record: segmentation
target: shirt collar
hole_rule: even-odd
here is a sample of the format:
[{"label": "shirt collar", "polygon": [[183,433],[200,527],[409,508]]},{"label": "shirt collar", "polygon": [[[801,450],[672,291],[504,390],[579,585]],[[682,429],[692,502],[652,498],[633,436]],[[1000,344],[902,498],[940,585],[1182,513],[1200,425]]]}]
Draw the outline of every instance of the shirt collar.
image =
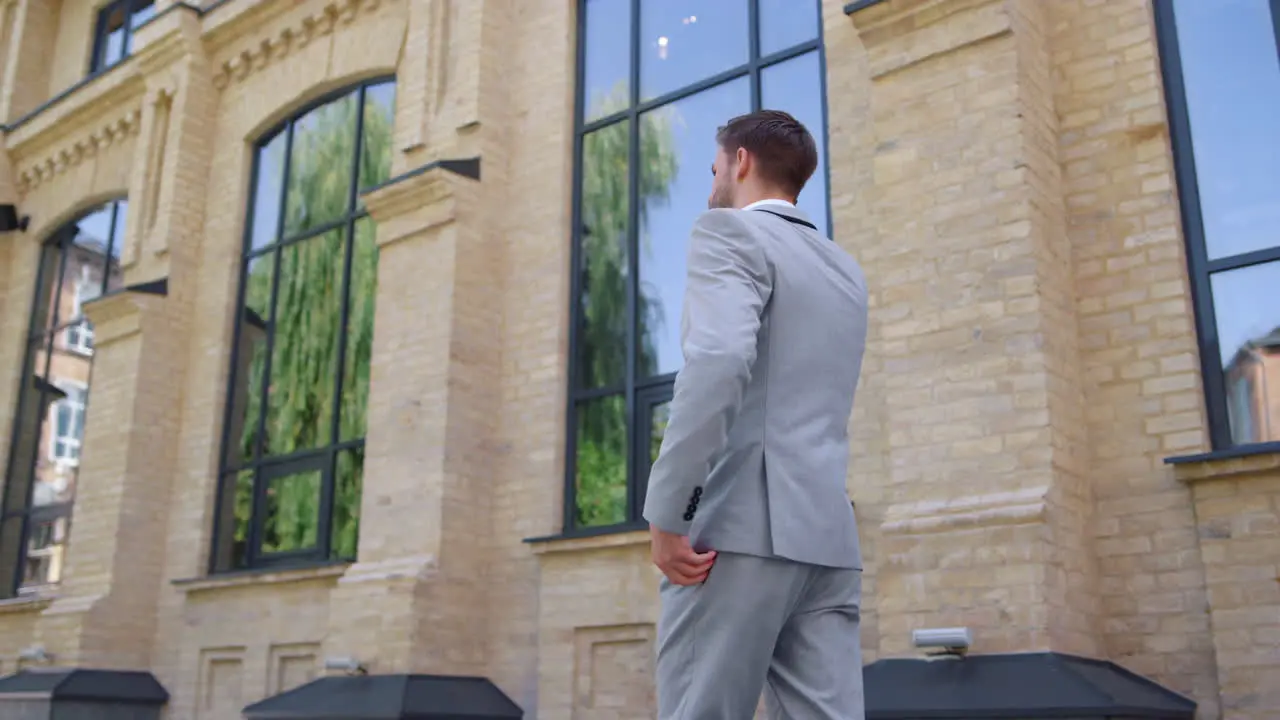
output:
[{"label": "shirt collar", "polygon": [[770,198],[765,199],[754,202],[741,209],[746,210],[751,210],[761,206],[774,205],[792,208],[797,207],[792,203],[782,199]]}]

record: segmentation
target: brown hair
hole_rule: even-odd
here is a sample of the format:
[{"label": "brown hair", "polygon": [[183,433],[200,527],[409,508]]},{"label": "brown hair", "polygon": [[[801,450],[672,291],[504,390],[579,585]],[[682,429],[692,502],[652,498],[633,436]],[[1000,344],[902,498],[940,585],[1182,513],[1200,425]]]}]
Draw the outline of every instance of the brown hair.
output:
[{"label": "brown hair", "polygon": [[816,169],[818,157],[815,141],[807,129],[789,113],[776,110],[761,110],[733,118],[717,130],[716,139],[720,146],[732,156],[741,148],[752,154],[757,162],[762,179],[797,197]]}]

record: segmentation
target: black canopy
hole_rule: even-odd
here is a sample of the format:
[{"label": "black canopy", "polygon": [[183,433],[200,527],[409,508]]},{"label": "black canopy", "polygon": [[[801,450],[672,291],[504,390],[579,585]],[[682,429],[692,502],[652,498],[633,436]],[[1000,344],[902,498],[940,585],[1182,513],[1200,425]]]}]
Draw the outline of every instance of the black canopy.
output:
[{"label": "black canopy", "polygon": [[427,675],[369,675],[324,677],[246,707],[243,712],[247,720],[520,720],[524,711],[487,678]]},{"label": "black canopy", "polygon": [[1193,720],[1197,704],[1185,697],[1109,662],[1050,652],[1016,654],[980,655],[958,658],[881,660],[864,667],[867,720],[966,720],[1006,718],[1033,720],[1055,718],[1096,719],[1144,718],[1154,720]]},{"label": "black canopy", "polygon": [[15,674],[0,678],[0,701],[9,698],[38,698],[56,702],[85,702],[159,706],[165,704],[169,698],[168,693],[150,672],[62,668],[23,669]]}]

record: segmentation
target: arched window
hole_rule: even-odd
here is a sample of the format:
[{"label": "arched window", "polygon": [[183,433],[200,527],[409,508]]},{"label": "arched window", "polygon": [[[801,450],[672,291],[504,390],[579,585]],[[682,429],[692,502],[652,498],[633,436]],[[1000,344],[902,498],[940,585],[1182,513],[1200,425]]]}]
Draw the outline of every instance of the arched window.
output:
[{"label": "arched window", "polygon": [[82,315],[83,303],[122,286],[119,258],[126,220],[127,204],[124,200],[105,204],[55,232],[41,249],[22,375],[9,454],[0,531],[0,593],[7,597],[60,581],[81,454],[93,356],[93,327]]},{"label": "arched window", "polygon": [[639,524],[649,469],[661,444],[674,378],[682,363],[679,332],[688,233],[709,196],[716,128],[736,115],[764,108],[788,111],[809,128],[819,146],[819,166],[797,202],[821,229],[829,226],[821,16],[819,0],[739,0],[727,2],[674,3],[657,0],[579,0],[579,16],[572,358],[565,532]]},{"label": "arched window", "polygon": [[374,226],[360,199],[360,192],[387,179],[390,171],[395,83],[388,79],[365,83],[324,99],[267,135],[257,146],[248,209],[226,413],[212,572],[291,563],[354,559],[357,543],[377,263]]}]

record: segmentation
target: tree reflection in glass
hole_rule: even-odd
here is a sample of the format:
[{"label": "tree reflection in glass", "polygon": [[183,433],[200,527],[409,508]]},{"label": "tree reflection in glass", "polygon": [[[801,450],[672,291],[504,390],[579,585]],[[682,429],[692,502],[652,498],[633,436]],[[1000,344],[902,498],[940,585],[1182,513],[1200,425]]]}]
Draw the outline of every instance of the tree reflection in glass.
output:
[{"label": "tree reflection in glass", "polygon": [[[234,551],[221,550],[214,564],[241,568],[274,553],[312,551],[320,556],[351,559],[356,555],[377,266],[374,226],[358,201],[359,191],[386,180],[390,168],[395,84],[387,82],[356,89],[303,115],[259,150],[246,272],[235,387],[228,418],[235,450],[228,453],[228,463],[250,465],[249,476],[230,467],[223,502],[231,502]],[[329,517],[320,516],[326,494],[333,501]],[[257,548],[249,547],[257,523]]]},{"label": "tree reflection in glass", "polygon": [[[580,389],[616,389],[616,394],[581,402],[575,414],[577,456],[575,466],[576,524],[581,527],[615,524],[627,520],[627,453],[629,448],[625,402],[628,346],[630,241],[629,126],[625,120],[588,133],[583,139],[581,221],[578,368]],[[640,207],[642,225],[647,200],[664,201],[678,169],[669,114],[653,113],[643,118],[639,154],[641,164]],[[621,81],[590,115],[604,117],[627,107],[627,85]],[[636,313],[647,316],[656,300],[647,293],[638,292]],[[646,339],[638,349],[642,364],[652,364],[656,350]]]}]

